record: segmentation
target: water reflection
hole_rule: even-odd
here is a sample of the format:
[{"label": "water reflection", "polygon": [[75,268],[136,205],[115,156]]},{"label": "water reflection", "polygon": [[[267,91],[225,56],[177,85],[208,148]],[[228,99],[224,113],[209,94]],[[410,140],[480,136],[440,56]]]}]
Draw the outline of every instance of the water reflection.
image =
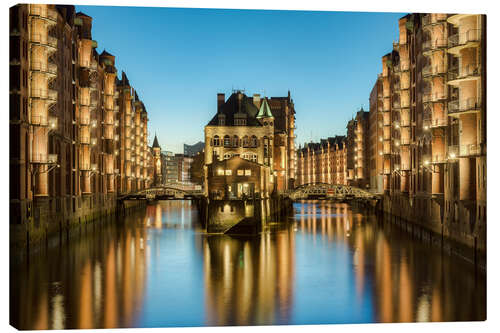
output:
[{"label": "water reflection", "polygon": [[97,328],[129,327],[283,324],[387,322],[472,320],[485,320],[486,296],[485,275],[476,272],[470,265],[441,253],[440,249],[415,240],[392,224],[384,223],[342,204],[309,201],[295,204],[295,213],[284,226],[273,225],[257,236],[228,237],[204,234],[199,223],[197,211],[189,201],[165,201],[135,213],[117,223],[110,221],[95,225],[89,225],[71,238],[69,244],[33,255],[28,261],[11,260],[11,322],[17,327],[26,329]]}]

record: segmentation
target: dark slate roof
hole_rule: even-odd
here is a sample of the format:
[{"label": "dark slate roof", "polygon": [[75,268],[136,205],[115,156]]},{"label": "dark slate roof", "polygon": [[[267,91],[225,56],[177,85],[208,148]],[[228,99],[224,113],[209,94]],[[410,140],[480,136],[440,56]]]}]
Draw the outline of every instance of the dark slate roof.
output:
[{"label": "dark slate roof", "polygon": [[127,75],[126,77],[126,73],[123,71],[122,70],[121,80],[123,85],[130,86],[130,85]]},{"label": "dark slate roof", "polygon": [[76,14],[77,16],[81,16],[89,18],[91,18],[91,17],[87,15],[80,11],[81,12],[77,12]]},{"label": "dark slate roof", "polygon": [[112,57],[114,56],[105,50],[103,50],[103,52],[99,55],[102,56],[112,56]]},{"label": "dark slate roof", "polygon": [[156,135],[155,133],[154,141],[152,147],[155,148],[161,148],[158,142],[158,140]]},{"label": "dark slate roof", "polygon": [[234,92],[228,99],[220,108],[217,114],[209,121],[208,126],[216,126],[219,124],[218,119],[219,114],[225,115],[225,126],[233,126],[234,122],[235,114],[247,114],[247,126],[262,126],[256,118],[259,111],[257,107],[253,103],[253,98],[248,97],[244,94],[240,92],[242,96],[241,102],[238,101],[238,92]]},{"label": "dark slate roof", "polygon": [[304,153],[307,153],[308,149],[312,151],[317,151],[321,149],[323,146],[323,148],[327,148],[329,142],[330,146],[330,147],[334,146],[338,144],[339,145],[339,149],[342,149],[343,144],[345,143],[346,137],[344,136],[337,136],[333,137],[329,137],[326,139],[321,139],[320,142],[316,143],[310,142],[312,143],[305,143],[303,147],[298,150]]}]

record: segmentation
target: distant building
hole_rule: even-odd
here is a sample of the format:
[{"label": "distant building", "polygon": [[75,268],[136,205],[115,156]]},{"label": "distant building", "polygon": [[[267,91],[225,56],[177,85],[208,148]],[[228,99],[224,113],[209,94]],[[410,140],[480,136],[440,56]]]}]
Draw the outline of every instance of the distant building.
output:
[{"label": "distant building", "polygon": [[297,154],[297,173],[296,186],[307,184],[321,183],[347,185],[347,144],[345,136],[336,136],[325,139],[321,139],[319,143],[308,143],[298,149]]},{"label": "distant building", "polygon": [[348,122],[347,129],[347,173],[348,184],[364,189],[370,186],[368,168],[369,164],[368,155],[368,141],[369,137],[368,133],[369,127],[369,112],[364,111],[362,107],[361,110],[357,112],[356,117]]},{"label": "distant building", "polygon": [[175,154],[172,152],[168,151],[164,151],[163,153],[165,157],[166,163],[166,173],[165,182],[163,182],[167,184],[170,183],[176,183],[178,178],[178,175],[177,162],[175,158]]},{"label": "distant building", "polygon": [[184,155],[192,157],[194,157],[197,153],[202,152],[205,146],[204,142],[200,141],[199,142],[192,145],[184,144]]}]

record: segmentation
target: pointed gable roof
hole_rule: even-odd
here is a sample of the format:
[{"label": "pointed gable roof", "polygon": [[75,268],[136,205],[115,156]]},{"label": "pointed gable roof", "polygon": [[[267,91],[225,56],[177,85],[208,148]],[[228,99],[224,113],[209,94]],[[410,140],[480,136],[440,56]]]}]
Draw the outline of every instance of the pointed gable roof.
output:
[{"label": "pointed gable roof", "polygon": [[266,98],[264,98],[260,108],[259,112],[256,117],[257,118],[272,118],[273,116],[272,114]]},{"label": "pointed gable roof", "polygon": [[[225,126],[234,126],[234,118],[241,115],[246,114],[247,116],[247,126],[262,126],[256,118],[259,110],[253,103],[253,99],[248,97],[241,92],[234,92],[228,99],[220,108],[218,112],[214,116],[207,125],[210,126],[218,126],[218,118],[221,114],[225,116]],[[241,94],[240,99],[238,101],[238,94]]]},{"label": "pointed gable roof", "polygon": [[155,148],[161,148],[158,142],[158,140],[156,135],[155,133],[154,141],[152,147]]}]

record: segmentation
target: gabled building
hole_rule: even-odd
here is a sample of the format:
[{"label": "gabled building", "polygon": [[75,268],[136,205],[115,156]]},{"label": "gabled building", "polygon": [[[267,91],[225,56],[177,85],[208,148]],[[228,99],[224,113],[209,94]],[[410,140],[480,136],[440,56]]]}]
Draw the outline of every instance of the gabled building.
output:
[{"label": "gabled building", "polygon": [[[210,121],[205,128],[205,165],[207,169],[214,162],[231,159],[234,155],[255,163],[262,168],[261,174],[266,176],[265,187],[260,189],[260,195],[268,196],[273,190],[281,191],[286,189],[289,183],[289,172],[287,166],[290,160],[287,151],[278,147],[289,147],[289,133],[287,129],[290,122],[283,118],[293,117],[294,111],[288,111],[284,115],[278,112],[282,109],[276,106],[277,118],[273,113],[270,103],[272,99],[262,98],[257,93],[250,98],[240,91],[236,91],[225,101],[225,94],[217,94],[217,113]],[[210,182],[205,173],[205,185]],[[277,120],[286,125],[276,125]],[[279,100],[275,99],[274,103]]]}]

